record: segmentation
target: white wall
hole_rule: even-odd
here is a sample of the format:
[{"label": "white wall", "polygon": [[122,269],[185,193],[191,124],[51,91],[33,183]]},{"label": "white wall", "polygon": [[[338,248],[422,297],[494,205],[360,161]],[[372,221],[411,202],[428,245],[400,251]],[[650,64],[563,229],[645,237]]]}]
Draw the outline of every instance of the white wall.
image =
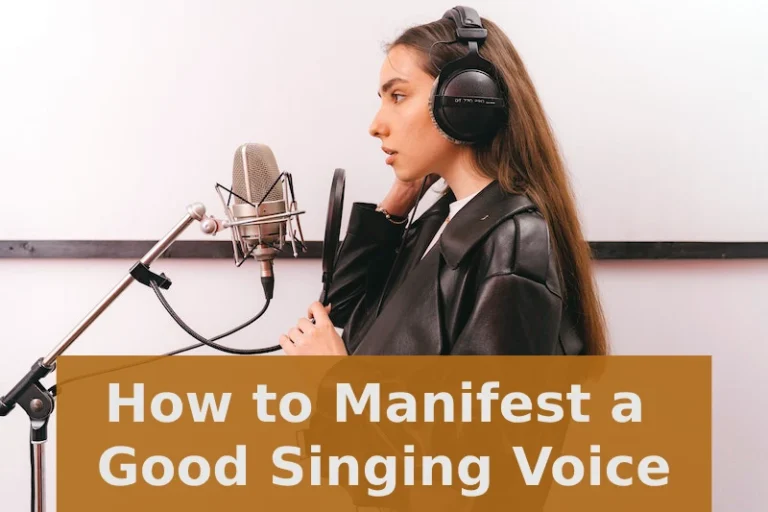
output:
[{"label": "white wall", "polygon": [[[304,226],[309,239],[320,239],[333,168],[347,169],[347,203],[387,187],[392,177],[378,142],[366,133],[379,102],[376,94],[383,55],[381,45],[412,24],[433,20],[455,4],[444,0],[391,0],[382,5],[355,0],[266,2],[243,0],[46,1],[4,3],[0,20],[0,114],[0,168],[6,172],[0,194],[0,213],[24,221],[0,223],[0,239],[153,239],[193,200],[217,207],[214,184],[230,182],[234,150],[244,142],[266,142],[274,151],[280,168],[294,173],[299,205],[308,212]],[[526,63],[562,145],[573,177],[590,240],[768,241],[768,206],[762,192],[768,188],[768,154],[763,135],[768,132],[768,37],[765,30],[768,6],[764,0],[624,0],[477,0],[471,4],[506,30]],[[29,214],[30,203],[57,215]],[[720,214],[726,197],[728,215]]]},{"label": "white wall", "polygon": [[[163,1],[81,1],[3,3],[0,24],[0,239],[157,239],[182,216],[186,203],[201,200],[219,217],[213,184],[229,182],[233,150],[243,142],[265,142],[274,149],[281,168],[294,172],[307,239],[321,239],[330,178],[335,167],[347,168],[347,202],[379,199],[392,176],[366,129],[375,111],[382,43],[410,24],[433,19],[455,4],[440,1],[336,2]],[[558,135],[573,176],[589,240],[653,240],[768,241],[768,153],[763,139],[768,131],[768,20],[768,4],[760,0],[643,1],[583,0],[479,0],[471,5],[506,28],[527,64]],[[710,354],[714,356],[713,475],[715,512],[763,512],[768,501],[765,439],[768,325],[765,321],[768,261],[597,262],[596,269],[616,354]],[[0,260],[0,393],[5,393],[37,358],[48,353],[130,268],[132,260]],[[238,270],[230,261],[159,260],[152,269],[166,272],[175,282],[166,295],[183,318],[205,335],[217,334],[252,316],[262,305],[262,290],[252,264]],[[195,342],[171,320],[150,290],[135,284],[72,346],[71,354],[157,354]],[[239,347],[272,345],[320,293],[320,261],[277,261],[275,302],[263,319],[227,341]],[[0,421],[0,494],[7,504],[0,512],[28,509],[27,419],[18,409]],[[52,434],[48,453],[50,510],[54,510],[55,438]],[[183,238],[204,238],[192,228]]]}]

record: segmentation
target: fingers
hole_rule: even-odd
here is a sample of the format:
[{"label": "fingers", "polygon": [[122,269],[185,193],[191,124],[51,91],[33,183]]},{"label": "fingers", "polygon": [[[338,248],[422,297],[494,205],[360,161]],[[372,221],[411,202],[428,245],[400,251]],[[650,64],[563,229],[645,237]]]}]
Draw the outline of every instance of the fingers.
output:
[{"label": "fingers", "polygon": [[315,328],[315,326],[312,321],[307,318],[300,318],[297,324],[298,329],[305,334],[311,333]]},{"label": "fingers", "polygon": [[288,331],[287,335],[290,340],[296,345],[300,345],[304,339],[305,334],[297,327],[293,327]]},{"label": "fingers", "polygon": [[292,341],[285,335],[281,335],[279,339],[279,343],[282,348],[287,355],[292,355],[296,353],[297,349]]},{"label": "fingers", "polygon": [[[316,304],[320,304],[320,303],[316,301],[315,303],[311,304],[310,305],[307,311],[307,314],[308,318],[312,319],[313,317],[313,306]],[[329,314],[333,305],[329,304],[324,307],[324,308],[327,314]]]},{"label": "fingers", "polygon": [[[279,343],[287,355],[295,355],[318,349],[315,345],[322,344],[325,339],[323,336],[327,337],[326,330],[318,331],[318,328],[334,327],[329,316],[331,309],[331,305],[323,306],[318,300],[309,306],[308,313],[308,318],[300,318],[295,326],[286,333],[280,336]],[[333,331],[334,336],[338,335]]]},{"label": "fingers", "polygon": [[330,304],[327,309],[318,301],[314,301],[310,306],[308,312],[308,317],[314,320],[314,324],[318,326],[325,326],[331,323],[329,316],[330,308]]}]

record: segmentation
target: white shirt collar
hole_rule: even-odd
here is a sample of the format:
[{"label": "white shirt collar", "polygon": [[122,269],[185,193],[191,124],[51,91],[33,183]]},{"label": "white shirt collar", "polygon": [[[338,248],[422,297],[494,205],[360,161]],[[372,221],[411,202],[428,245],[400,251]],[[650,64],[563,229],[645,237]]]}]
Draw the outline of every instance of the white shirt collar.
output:
[{"label": "white shirt collar", "polygon": [[460,200],[452,202],[449,206],[450,211],[449,218],[453,218],[459,210],[467,204],[473,198],[480,192],[478,191]]}]

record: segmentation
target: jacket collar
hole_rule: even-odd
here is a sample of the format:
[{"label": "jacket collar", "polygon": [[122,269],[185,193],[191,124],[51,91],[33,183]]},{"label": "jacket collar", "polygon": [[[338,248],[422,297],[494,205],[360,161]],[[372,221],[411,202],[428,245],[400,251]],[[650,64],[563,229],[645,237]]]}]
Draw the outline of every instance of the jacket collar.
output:
[{"label": "jacket collar", "polygon": [[[502,189],[498,181],[494,181],[483,189],[464,206],[448,224],[441,235],[439,243],[441,252],[446,263],[452,269],[457,268],[467,253],[486,237],[495,227],[510,217],[527,210],[537,210],[536,206],[526,195],[516,194],[509,194]],[[448,205],[456,199],[451,191],[435,205],[430,211],[434,209],[441,213],[448,214]]]}]

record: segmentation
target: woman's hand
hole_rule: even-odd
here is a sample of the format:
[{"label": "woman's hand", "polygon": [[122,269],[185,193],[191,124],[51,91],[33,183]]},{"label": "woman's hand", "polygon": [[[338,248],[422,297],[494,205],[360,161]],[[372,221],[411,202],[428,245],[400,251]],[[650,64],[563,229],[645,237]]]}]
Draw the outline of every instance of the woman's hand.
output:
[{"label": "woman's hand", "polygon": [[[390,189],[380,204],[384,208],[391,214],[400,217],[406,217],[416,202],[423,183],[421,179],[409,182],[406,182],[396,178]],[[424,193],[441,177],[436,174],[430,174],[425,177]]]},{"label": "woman's hand", "polygon": [[310,305],[307,318],[301,318],[296,325],[286,334],[280,336],[279,343],[287,355],[348,355],[343,341],[336,331],[328,315],[331,306],[324,308],[321,303],[316,301]]}]

